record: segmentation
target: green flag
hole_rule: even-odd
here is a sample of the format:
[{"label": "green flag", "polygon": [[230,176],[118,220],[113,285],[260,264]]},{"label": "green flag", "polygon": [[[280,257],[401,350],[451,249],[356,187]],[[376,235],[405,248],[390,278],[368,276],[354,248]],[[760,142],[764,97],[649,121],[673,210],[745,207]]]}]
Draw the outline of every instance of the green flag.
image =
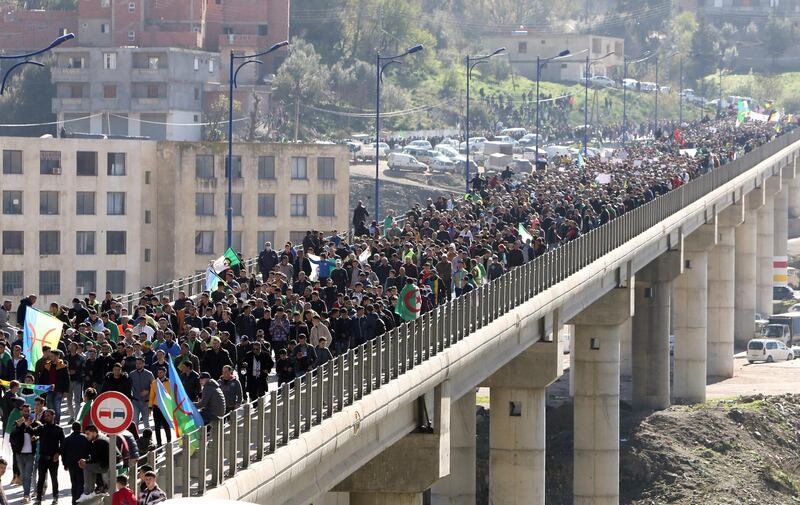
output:
[{"label": "green flag", "polygon": [[191,414],[178,405],[173,397],[160,380],[156,380],[157,400],[158,406],[163,415],[170,423],[177,436],[181,437],[185,434],[190,434],[190,438],[192,450],[196,450],[199,445],[199,440],[197,436],[197,426]]},{"label": "green flag", "polygon": [[420,314],[422,302],[422,298],[419,289],[414,283],[406,284],[400,293],[397,304],[395,308],[395,313],[399,315],[403,320],[408,321],[416,319]]},{"label": "green flag", "polygon": [[518,232],[523,242],[524,243],[528,241],[529,240],[533,241],[533,236],[530,234],[522,223],[518,223]]},{"label": "green flag", "polygon": [[218,274],[233,266],[237,265],[241,263],[236,253],[232,248],[228,248],[223,255],[218,258],[213,262],[212,267],[214,271]]}]

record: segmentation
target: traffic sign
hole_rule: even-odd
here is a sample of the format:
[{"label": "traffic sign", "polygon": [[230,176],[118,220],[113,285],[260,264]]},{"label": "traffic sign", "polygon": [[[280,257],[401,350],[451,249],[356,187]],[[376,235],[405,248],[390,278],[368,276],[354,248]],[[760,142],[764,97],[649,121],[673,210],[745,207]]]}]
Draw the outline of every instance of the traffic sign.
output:
[{"label": "traffic sign", "polygon": [[92,405],[90,413],[90,418],[92,422],[99,430],[109,434],[118,434],[126,430],[133,420],[133,406],[131,400],[123,394],[115,391],[109,391],[100,394],[95,400]]}]

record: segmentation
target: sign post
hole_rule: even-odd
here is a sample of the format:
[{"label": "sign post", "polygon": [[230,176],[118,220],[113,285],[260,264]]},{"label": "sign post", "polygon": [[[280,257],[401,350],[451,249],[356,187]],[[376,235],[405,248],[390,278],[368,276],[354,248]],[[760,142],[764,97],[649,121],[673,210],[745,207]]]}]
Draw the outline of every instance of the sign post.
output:
[{"label": "sign post", "polygon": [[109,435],[109,463],[107,484],[109,491],[109,495],[104,501],[107,505],[111,503],[111,494],[115,488],[117,475],[116,460],[116,436],[126,430],[133,420],[133,406],[131,400],[123,394],[115,391],[109,391],[100,394],[93,403],[90,413],[90,419],[97,429]]}]

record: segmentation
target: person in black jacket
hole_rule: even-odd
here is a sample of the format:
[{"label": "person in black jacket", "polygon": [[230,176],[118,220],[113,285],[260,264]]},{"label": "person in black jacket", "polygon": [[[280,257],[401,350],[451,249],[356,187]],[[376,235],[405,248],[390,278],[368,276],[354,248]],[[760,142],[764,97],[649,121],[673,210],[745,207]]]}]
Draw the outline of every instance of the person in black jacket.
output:
[{"label": "person in black jacket", "polygon": [[212,344],[210,349],[203,355],[201,362],[201,370],[208,373],[213,377],[221,377],[223,365],[234,365],[230,355],[227,350],[226,350],[221,347],[221,340],[217,337],[213,337],[211,340]]},{"label": "person in black jacket", "polygon": [[113,366],[112,371],[106,375],[101,392],[112,391],[120,392],[130,398],[132,397],[132,385],[128,374],[123,372],[122,367],[120,363],[115,363]]},{"label": "person in black jacket", "polygon": [[253,350],[245,355],[245,361],[247,381],[247,391],[252,402],[266,393],[268,388],[268,376],[274,366],[274,362],[270,355],[270,348],[268,343],[265,343],[266,349],[262,349],[262,343],[256,340],[252,345]]},{"label": "person in black jacket", "polygon": [[255,338],[256,332],[256,320],[252,313],[252,306],[246,303],[243,307],[243,312],[237,316],[235,323],[236,332],[240,340],[243,336],[247,336],[251,340]]},{"label": "person in black jacket", "polygon": [[17,325],[20,329],[24,327],[24,323],[26,311],[28,307],[32,307],[35,303],[37,299],[37,295],[32,294],[27,297],[21,300],[17,310]]},{"label": "person in black jacket", "polygon": [[44,363],[36,379],[36,384],[48,385],[52,385],[53,389],[47,393],[47,407],[53,411],[55,415],[55,423],[58,424],[60,420],[61,405],[63,396],[68,393],[70,385],[70,380],[68,370],[68,365],[62,360],[63,354],[58,349],[45,354],[51,357]]},{"label": "person in black jacket", "polygon": [[78,464],[79,460],[88,458],[91,444],[81,432],[81,424],[75,421],[72,425],[72,431],[70,435],[66,437],[62,444],[62,461],[65,468],[69,473],[71,485],[72,500],[72,504],[75,505],[77,500],[82,494],[84,487],[83,471]]},{"label": "person in black jacket", "polygon": [[47,474],[49,472],[52,485],[52,490],[54,501],[57,501],[59,492],[58,473],[58,466],[59,458],[62,452],[62,444],[65,439],[63,430],[58,425],[54,424],[56,413],[51,409],[47,409],[42,416],[43,424],[31,430],[32,434],[39,437],[39,455],[37,489],[37,504],[42,501]]},{"label": "person in black jacket", "polygon": [[[88,425],[84,431],[86,438],[90,443],[89,453],[88,457],[79,459],[78,464],[84,471],[84,494],[76,501],[80,502],[87,501],[97,496],[94,492],[98,474],[102,475],[108,472],[109,464],[109,440],[105,435],[100,435],[97,428],[93,425]],[[117,449],[116,460],[121,457]]]},{"label": "person in black jacket", "polygon": [[264,249],[259,253],[258,260],[258,264],[263,280],[267,281],[268,274],[279,261],[277,254],[272,248],[271,242],[266,242],[264,245]]},{"label": "person in black jacket", "polygon": [[199,374],[194,369],[194,362],[186,360],[180,366],[180,372],[179,376],[185,391],[191,402],[195,402],[199,400],[200,390]]}]

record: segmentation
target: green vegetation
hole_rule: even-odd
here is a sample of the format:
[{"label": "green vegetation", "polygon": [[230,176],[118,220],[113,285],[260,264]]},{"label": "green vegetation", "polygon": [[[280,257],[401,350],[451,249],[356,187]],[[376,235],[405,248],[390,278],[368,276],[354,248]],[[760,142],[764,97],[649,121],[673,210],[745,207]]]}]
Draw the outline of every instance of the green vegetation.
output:
[{"label": "green vegetation", "polygon": [[761,468],[761,475],[766,484],[773,489],[782,493],[792,496],[800,496],[800,487],[793,477],[780,469],[770,465],[766,465]]}]

